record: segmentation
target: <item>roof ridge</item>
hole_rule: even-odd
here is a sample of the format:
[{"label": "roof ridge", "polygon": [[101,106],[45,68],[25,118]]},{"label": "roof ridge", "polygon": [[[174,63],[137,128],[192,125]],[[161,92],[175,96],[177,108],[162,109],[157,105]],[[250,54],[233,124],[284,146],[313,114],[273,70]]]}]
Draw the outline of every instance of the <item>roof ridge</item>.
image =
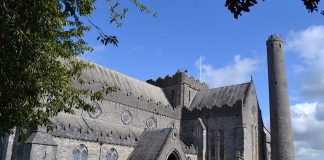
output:
[{"label": "roof ridge", "polygon": [[[162,88],[145,82],[122,73],[114,70],[95,63],[86,61],[88,63],[93,66],[84,70],[83,75],[85,79],[89,80],[89,84],[92,83],[98,83],[98,85],[94,85],[90,87],[96,88],[95,87],[99,88],[103,85],[110,86],[114,86],[118,88],[119,88],[118,92],[121,92],[128,96],[129,94],[138,98],[138,97],[146,99],[156,103],[161,103],[165,106],[170,105],[170,103]],[[81,59],[80,61],[85,61]]]},{"label": "roof ridge", "polygon": [[114,72],[118,74],[122,75],[133,80],[138,81],[146,85],[149,85],[157,88],[161,88],[157,86],[156,86],[146,82],[147,81],[144,81],[137,79],[133,77],[120,72],[115,70],[111,68],[109,68],[105,66],[92,62],[81,58],[78,59],[81,60],[91,64],[92,65],[98,68],[100,68],[105,72],[109,71]]},{"label": "roof ridge", "polygon": [[234,86],[243,85],[251,83],[251,81],[248,82],[240,83],[228,85],[222,86],[215,88],[206,89],[209,90],[218,89],[230,87]]}]

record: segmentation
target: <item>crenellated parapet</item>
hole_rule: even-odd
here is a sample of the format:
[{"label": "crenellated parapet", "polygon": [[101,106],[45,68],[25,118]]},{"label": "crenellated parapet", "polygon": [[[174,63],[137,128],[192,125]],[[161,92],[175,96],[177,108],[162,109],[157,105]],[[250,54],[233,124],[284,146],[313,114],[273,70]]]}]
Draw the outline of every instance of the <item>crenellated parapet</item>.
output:
[{"label": "crenellated parapet", "polygon": [[198,148],[193,145],[194,144],[188,145],[182,143],[182,146],[183,150],[186,154],[190,154],[197,155],[198,153]]},{"label": "crenellated parapet", "polygon": [[198,91],[207,90],[209,86],[205,83],[195,79],[194,77],[189,77],[187,73],[187,71],[182,72],[178,70],[175,74],[171,76],[167,75],[167,76],[163,78],[159,77],[159,78],[155,80],[149,79],[151,80],[147,80],[147,83],[162,88],[164,93],[168,99],[171,105],[175,108],[188,107],[193,98]]},{"label": "crenellated parapet", "polygon": [[234,104],[230,105],[224,104],[226,105],[220,106],[205,106],[201,108],[195,108],[191,109],[185,108],[182,109],[182,120],[194,120],[203,117],[208,118],[227,117],[241,117],[242,115],[242,100],[238,100],[240,101],[236,101]]},{"label": "crenellated parapet", "polygon": [[208,85],[205,83],[195,79],[194,77],[189,77],[187,71],[180,72],[182,71],[178,70],[175,74],[171,76],[169,75],[165,76],[164,78],[160,77],[155,80],[149,79],[151,80],[147,80],[147,83],[163,88],[164,88],[180,84],[184,83],[188,85],[192,88],[196,90],[203,90],[208,89]]}]

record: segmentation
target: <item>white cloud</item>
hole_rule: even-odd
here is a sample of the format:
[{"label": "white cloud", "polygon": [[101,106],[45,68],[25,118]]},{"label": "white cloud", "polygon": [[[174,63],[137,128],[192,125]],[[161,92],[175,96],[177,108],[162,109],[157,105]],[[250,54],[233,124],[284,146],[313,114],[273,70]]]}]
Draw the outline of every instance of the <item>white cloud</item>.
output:
[{"label": "white cloud", "polygon": [[293,68],[296,73],[302,73],[306,76],[299,80],[300,85],[299,88],[300,94],[305,100],[314,103],[302,103],[296,104],[291,107],[292,111],[292,119],[294,135],[294,141],[297,160],[322,159],[324,155],[324,90],[324,26],[312,26],[300,31],[291,31],[288,36],[287,41],[287,50],[292,52],[297,55],[299,64],[295,64]]},{"label": "white cloud", "polygon": [[296,64],[292,66],[293,68],[294,73],[301,73],[305,71],[305,67],[301,65]]},{"label": "white cloud", "polygon": [[324,38],[324,26],[312,26],[305,29],[306,30],[296,31],[291,31],[288,36],[287,43],[287,48],[292,50],[296,52],[303,59],[309,62],[317,62],[318,60],[323,58],[324,50],[324,44],[323,46]]},{"label": "white cloud", "polygon": [[[249,81],[252,73],[257,70],[259,61],[255,58],[243,58],[239,55],[237,55],[233,58],[234,62],[225,66],[221,68],[214,68],[212,65],[204,63],[204,58],[202,58],[201,71],[201,75],[202,81],[206,82],[210,87],[216,87],[241,83]],[[199,68],[199,60],[197,60],[196,63],[197,68]]]},{"label": "white cloud", "polygon": [[296,154],[296,158],[302,160],[314,159],[318,159],[324,156],[324,133],[324,121],[319,120],[316,116],[317,114],[317,109],[319,105],[318,103],[299,103],[301,104],[296,104],[291,107],[294,138],[295,150]]},{"label": "white cloud", "polygon": [[300,81],[301,87],[301,95],[308,99],[314,99],[312,100],[320,99],[324,99],[324,26],[312,26],[300,31],[291,31],[288,36],[287,40],[287,51],[291,51],[297,55],[300,59],[302,64],[297,64],[294,66],[304,66],[307,68],[301,67],[294,67],[295,71],[299,72],[304,70],[306,74],[305,78]]},{"label": "white cloud", "polygon": [[321,103],[317,105],[316,108],[316,118],[321,121],[324,121],[324,103]]}]

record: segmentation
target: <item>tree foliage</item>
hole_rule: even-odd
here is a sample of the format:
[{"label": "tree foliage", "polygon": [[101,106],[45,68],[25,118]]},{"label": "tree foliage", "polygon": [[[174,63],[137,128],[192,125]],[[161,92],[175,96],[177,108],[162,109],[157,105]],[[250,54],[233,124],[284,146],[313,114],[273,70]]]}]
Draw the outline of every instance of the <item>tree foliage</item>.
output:
[{"label": "tree foliage", "polygon": [[[226,0],[225,3],[225,5],[228,9],[233,15],[236,19],[243,14],[241,13],[243,12],[250,12],[250,8],[258,3],[257,0]],[[319,12],[319,7],[318,7],[320,0],[302,0],[303,3],[307,11],[311,13],[315,12]],[[321,14],[324,15],[324,10],[320,11]]]},{"label": "tree foliage", "polygon": [[[85,83],[81,76],[83,70],[91,66],[90,64],[74,58],[81,55],[87,51],[92,51],[83,38],[84,33],[93,28],[98,31],[98,39],[105,45],[117,45],[119,40],[114,36],[105,34],[101,29],[91,22],[90,16],[95,9],[95,0],[50,0],[46,1],[38,0],[2,0],[0,3],[0,71],[0,137],[12,132],[13,127],[17,127],[21,132],[26,134],[27,128],[51,124],[50,118],[61,112],[73,113],[75,108],[90,111],[94,111],[94,107],[84,99],[99,100],[103,99],[103,95],[114,90],[111,86],[101,90],[95,91],[75,87],[74,83]],[[119,1],[106,0],[110,15],[109,22],[121,26],[121,21],[129,10],[127,8],[121,9]],[[151,14],[149,9],[136,0],[130,0],[130,4],[134,4],[143,12]]]}]

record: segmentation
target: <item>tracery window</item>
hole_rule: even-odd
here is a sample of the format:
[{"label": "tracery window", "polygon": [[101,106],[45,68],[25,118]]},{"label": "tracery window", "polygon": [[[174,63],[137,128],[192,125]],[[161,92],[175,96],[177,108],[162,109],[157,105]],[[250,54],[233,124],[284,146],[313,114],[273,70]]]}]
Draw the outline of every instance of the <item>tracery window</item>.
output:
[{"label": "tracery window", "polygon": [[210,156],[211,154],[211,159],[215,159],[216,155],[216,134],[214,130],[211,130],[210,134],[210,138],[211,142],[210,142],[211,144],[210,153],[211,151]]},{"label": "tracery window", "polygon": [[224,160],[225,158],[225,139],[224,130],[221,129],[219,132],[220,146],[219,152],[221,152],[219,154],[220,160]]},{"label": "tracery window", "polygon": [[253,126],[252,124],[251,129],[251,134],[252,150],[252,160],[257,160],[258,158],[258,135],[257,126]]},{"label": "tracery window", "polygon": [[133,119],[132,114],[128,111],[124,111],[121,115],[121,119],[124,124],[127,125],[131,123]]},{"label": "tracery window", "polygon": [[88,152],[86,146],[83,144],[78,145],[76,148],[75,148],[73,153],[74,157],[74,160],[87,160],[88,158]]},{"label": "tracery window", "polygon": [[102,113],[102,110],[100,106],[97,102],[92,102],[93,107],[94,105],[95,111],[93,112],[88,112],[91,118],[95,119],[99,117]]},{"label": "tracery window", "polygon": [[148,129],[153,129],[157,128],[157,119],[154,117],[150,117],[152,118],[147,119],[146,124]]},{"label": "tracery window", "polygon": [[196,137],[197,139],[200,138],[200,128],[201,127],[197,126],[196,131]]},{"label": "tracery window", "polygon": [[117,160],[118,159],[118,155],[117,151],[113,148],[112,148],[107,152],[106,157],[106,159],[104,160]]},{"label": "tracery window", "polygon": [[257,155],[258,151],[258,135],[257,126],[255,126],[254,129],[254,140],[255,138],[254,143],[255,147],[254,145],[255,149],[254,147],[255,151],[255,160],[258,160],[258,153]]}]

